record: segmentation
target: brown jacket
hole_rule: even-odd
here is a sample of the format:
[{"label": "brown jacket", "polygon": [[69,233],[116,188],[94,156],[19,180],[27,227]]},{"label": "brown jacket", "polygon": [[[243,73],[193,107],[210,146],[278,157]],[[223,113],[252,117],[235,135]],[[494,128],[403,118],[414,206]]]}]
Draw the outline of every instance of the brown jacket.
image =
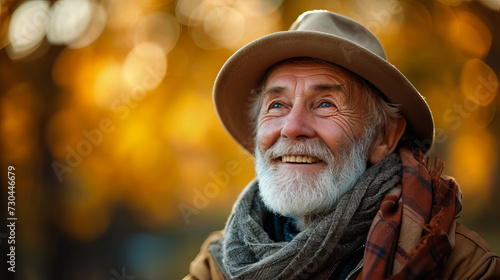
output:
[{"label": "brown jacket", "polygon": [[[455,246],[445,266],[442,279],[500,279],[500,258],[477,233],[468,229],[460,223],[457,223],[455,234]],[[191,263],[189,273],[183,280],[223,280],[225,279],[215,263],[208,249],[209,243],[222,237],[222,230],[211,234],[202,245],[200,252],[196,258]]]}]

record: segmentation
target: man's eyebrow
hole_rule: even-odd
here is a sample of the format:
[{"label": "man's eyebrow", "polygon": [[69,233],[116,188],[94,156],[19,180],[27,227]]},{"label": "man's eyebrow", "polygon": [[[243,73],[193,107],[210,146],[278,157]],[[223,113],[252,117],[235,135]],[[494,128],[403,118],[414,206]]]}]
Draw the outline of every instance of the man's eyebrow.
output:
[{"label": "man's eyebrow", "polygon": [[280,86],[274,86],[272,87],[267,89],[263,92],[263,96],[265,96],[269,94],[271,94],[282,93],[285,89],[284,87]]},{"label": "man's eyebrow", "polygon": [[332,84],[328,83],[328,84],[323,83],[321,84],[316,84],[312,86],[313,89],[317,91],[343,91],[344,86],[342,85],[344,84]]}]

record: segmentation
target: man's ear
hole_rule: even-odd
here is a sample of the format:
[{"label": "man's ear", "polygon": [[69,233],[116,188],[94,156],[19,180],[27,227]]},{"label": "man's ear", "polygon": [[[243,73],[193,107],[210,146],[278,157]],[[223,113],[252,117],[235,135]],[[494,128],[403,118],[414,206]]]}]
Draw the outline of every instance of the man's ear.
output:
[{"label": "man's ear", "polygon": [[370,150],[371,152],[368,159],[371,164],[375,164],[393,152],[397,145],[405,130],[406,126],[406,120],[404,117],[400,116],[395,122],[392,126],[387,129],[385,136],[372,144],[373,145]]}]

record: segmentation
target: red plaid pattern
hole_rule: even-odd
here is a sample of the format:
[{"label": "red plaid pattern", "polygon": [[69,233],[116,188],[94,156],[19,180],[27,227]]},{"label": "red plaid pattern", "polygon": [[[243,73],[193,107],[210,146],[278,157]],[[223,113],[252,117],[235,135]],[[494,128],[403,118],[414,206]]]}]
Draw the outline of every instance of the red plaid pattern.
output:
[{"label": "red plaid pattern", "polygon": [[453,179],[441,176],[444,164],[437,160],[433,168],[428,166],[423,159],[423,152],[415,149],[413,153],[406,149],[400,149],[400,154],[402,159],[403,169],[402,183],[393,188],[384,198],[368,234],[364,256],[364,262],[361,279],[439,279],[447,257],[453,248],[448,239],[448,234],[455,218],[461,209],[461,194],[458,186]]}]

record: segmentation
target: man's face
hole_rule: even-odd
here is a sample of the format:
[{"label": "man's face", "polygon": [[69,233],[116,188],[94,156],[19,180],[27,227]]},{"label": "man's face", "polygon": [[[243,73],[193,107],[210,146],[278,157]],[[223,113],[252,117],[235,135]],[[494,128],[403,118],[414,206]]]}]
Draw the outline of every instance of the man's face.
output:
[{"label": "man's face", "polygon": [[305,61],[299,64],[295,63],[282,64],[270,71],[263,89],[262,107],[259,116],[256,141],[256,168],[262,198],[270,209],[283,215],[292,216],[302,216],[327,211],[338,201],[343,194],[351,188],[365,169],[367,152],[371,139],[370,133],[365,132],[366,122],[364,118],[366,106],[362,106],[361,91],[353,82],[351,73],[331,66],[313,61]]}]

